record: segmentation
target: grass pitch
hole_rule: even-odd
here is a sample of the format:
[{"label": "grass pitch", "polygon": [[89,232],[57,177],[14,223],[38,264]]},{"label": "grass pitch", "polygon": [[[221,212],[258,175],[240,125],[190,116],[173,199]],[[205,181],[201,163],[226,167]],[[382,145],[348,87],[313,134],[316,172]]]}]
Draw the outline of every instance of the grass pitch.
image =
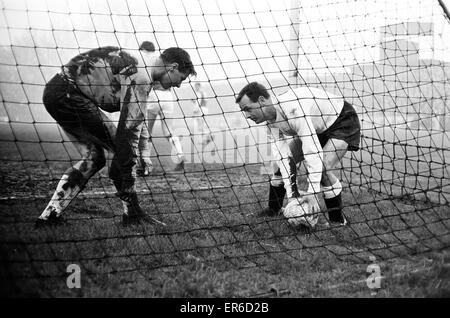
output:
[{"label": "grass pitch", "polygon": [[[267,204],[267,177],[260,174],[260,165],[233,166],[189,164],[184,173],[165,171],[163,166],[157,167],[151,176],[137,179],[142,205],[153,216],[168,225],[138,224],[126,227],[121,224],[121,207],[105,171],[92,179],[85,190],[71,205],[64,215],[65,223],[56,227],[34,229],[34,221],[45,206],[65,165],[9,164],[2,165],[2,194],[11,198],[0,202],[1,279],[2,293],[7,296],[58,297],[407,297],[450,296],[449,246],[450,238],[449,206],[424,202],[400,200],[359,187],[346,185],[343,195],[344,210],[351,226],[330,228],[320,224],[311,234],[291,227],[282,216],[260,217],[257,212]],[[78,264],[81,269],[81,289],[69,289],[66,284],[69,264]],[[374,263],[380,267],[381,284],[379,289],[369,288],[367,267]]]}]

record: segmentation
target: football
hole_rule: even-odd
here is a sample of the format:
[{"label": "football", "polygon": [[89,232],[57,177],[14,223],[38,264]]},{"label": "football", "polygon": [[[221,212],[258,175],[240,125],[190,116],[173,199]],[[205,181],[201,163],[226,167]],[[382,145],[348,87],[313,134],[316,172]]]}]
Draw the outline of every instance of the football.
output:
[{"label": "football", "polygon": [[317,223],[318,219],[318,214],[311,214],[311,209],[308,203],[304,202],[300,204],[297,200],[293,200],[284,208],[283,214],[287,219],[289,224],[293,226],[297,227],[302,225],[311,229],[314,228]]}]

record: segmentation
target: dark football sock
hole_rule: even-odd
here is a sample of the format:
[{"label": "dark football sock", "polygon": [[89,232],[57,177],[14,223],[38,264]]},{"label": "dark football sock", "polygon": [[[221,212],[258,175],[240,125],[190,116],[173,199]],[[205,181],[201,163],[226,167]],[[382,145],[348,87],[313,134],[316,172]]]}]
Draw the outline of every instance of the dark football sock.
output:
[{"label": "dark football sock", "polygon": [[341,194],[333,198],[325,199],[324,199],[328,212],[329,218],[331,222],[337,222],[342,223],[344,222],[344,218],[342,212],[342,201]]},{"label": "dark football sock", "polygon": [[269,196],[269,208],[273,210],[274,212],[278,212],[283,206],[284,199],[286,192],[286,191],[283,185],[277,187],[270,185]]}]

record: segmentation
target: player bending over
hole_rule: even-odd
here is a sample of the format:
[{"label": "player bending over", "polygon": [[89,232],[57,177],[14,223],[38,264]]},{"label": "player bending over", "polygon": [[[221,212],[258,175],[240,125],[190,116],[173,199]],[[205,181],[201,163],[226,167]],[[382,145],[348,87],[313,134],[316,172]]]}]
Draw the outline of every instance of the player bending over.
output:
[{"label": "player bending over", "polygon": [[[166,89],[177,87],[190,75],[197,75],[188,53],[182,49],[174,47],[166,50],[149,66],[143,67],[134,56],[116,47],[109,46],[91,50],[76,56],[67,64],[63,66],[61,72],[53,77],[46,85],[43,96],[43,101],[47,110],[68,135],[74,137],[83,156],[81,160],[64,173],[51,200],[37,221],[36,225],[48,224],[58,221],[63,211],[85,186],[89,179],[106,165],[105,149],[114,152],[109,174],[117,190],[117,195],[123,202],[123,223],[149,218],[140,207],[135,189],[135,181],[132,170],[136,162],[137,148],[142,127],[145,123],[147,96],[154,86]],[[109,112],[121,112],[117,128],[100,109]]]},{"label": "player bending over", "polygon": [[[255,81],[245,86],[240,92],[236,100],[246,117],[257,123],[267,122],[269,136],[274,139],[273,152],[278,166],[270,183],[269,200],[269,208],[264,211],[273,214],[279,213],[282,209],[284,197],[287,192],[288,204],[300,197],[299,202],[308,201],[312,213],[320,212],[317,194],[322,190],[330,222],[345,225],[347,221],[342,212],[342,203],[341,196],[342,186],[340,181],[332,172],[348,150],[355,151],[359,150],[360,136],[360,122],[353,106],[340,97],[320,89],[309,87],[291,88],[286,92],[278,96],[271,96],[265,87]],[[300,193],[297,186],[297,164],[304,159],[308,174],[308,188],[307,193]],[[300,142],[293,141],[292,136],[297,137]]]},{"label": "player bending over", "polygon": [[[172,147],[176,150],[177,158],[177,162],[174,171],[184,170],[184,154],[179,137],[172,134],[174,125],[172,120],[174,109],[175,99],[174,94],[170,88],[166,90],[158,89],[158,87],[154,87],[147,100],[147,124],[143,125],[138,147],[138,158],[136,168],[136,174],[142,176],[149,176],[153,169],[153,163],[151,159],[151,139],[153,128],[159,115],[161,122],[161,126],[163,134]],[[143,41],[140,46],[139,52],[144,61],[144,65],[153,65],[158,56],[155,52],[155,48],[153,43],[148,41]]]}]

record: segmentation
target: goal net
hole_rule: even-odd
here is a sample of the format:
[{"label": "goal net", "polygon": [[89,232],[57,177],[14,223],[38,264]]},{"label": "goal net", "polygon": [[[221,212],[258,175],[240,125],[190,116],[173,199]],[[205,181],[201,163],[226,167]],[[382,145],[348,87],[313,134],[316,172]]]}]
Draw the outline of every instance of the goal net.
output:
[{"label": "goal net", "polygon": [[[367,262],[372,255],[384,259],[449,248],[450,154],[450,22],[445,0],[360,0],[281,1],[261,0],[218,1],[202,0],[88,0],[72,1],[50,0],[0,0],[0,78],[1,264],[2,276],[14,281],[18,289],[27,286],[51,295],[53,279],[65,276],[67,264],[79,264],[89,275],[94,283],[102,280],[101,275],[129,275],[128,280],[151,277],[153,272],[184,266],[194,261],[224,264],[238,269],[269,268],[278,262],[306,262],[321,256]],[[92,178],[84,190],[62,215],[67,222],[60,227],[34,230],[34,221],[46,206],[63,172],[81,158],[72,141],[47,113],[42,102],[43,86],[73,57],[87,50],[103,46],[116,46],[135,53],[143,41],[152,41],[158,51],[175,46],[185,49],[191,56],[198,74],[169,93],[153,95],[148,103],[161,110],[151,134],[151,157],[153,170],[148,177],[137,177],[136,184],[143,209],[168,225],[163,230],[150,224],[121,227],[121,207],[106,168]],[[342,96],[356,108],[362,127],[361,149],[357,152],[348,152],[336,172],[342,181],[344,212],[351,223],[345,228],[318,228],[308,235],[290,227],[283,216],[263,217],[257,213],[267,205],[271,164],[271,146],[264,127],[246,120],[235,103],[236,96],[245,85],[254,81],[262,82],[274,95],[299,86],[317,87]],[[300,189],[305,186],[306,170],[301,166],[299,176]],[[199,90],[206,101],[203,109],[198,107]],[[118,120],[118,114],[108,114],[113,122]],[[183,160],[185,169],[173,170]]]}]

